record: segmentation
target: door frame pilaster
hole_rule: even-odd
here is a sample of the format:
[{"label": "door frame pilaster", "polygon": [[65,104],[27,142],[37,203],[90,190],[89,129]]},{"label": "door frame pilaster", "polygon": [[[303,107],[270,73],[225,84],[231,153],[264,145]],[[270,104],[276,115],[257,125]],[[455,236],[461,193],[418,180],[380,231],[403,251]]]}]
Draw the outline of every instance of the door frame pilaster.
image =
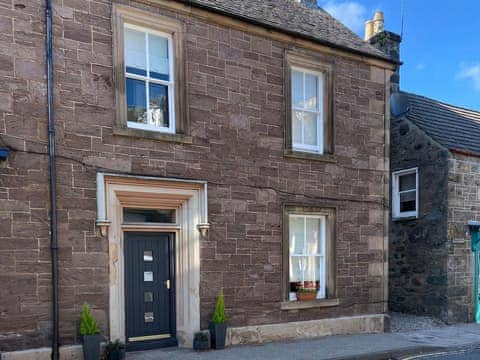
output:
[{"label": "door frame pilaster", "polygon": [[[109,326],[111,340],[119,339],[125,343],[125,304],[124,281],[124,249],[123,232],[130,226],[122,224],[122,207],[153,208],[175,208],[177,212],[178,230],[168,226],[164,230],[177,232],[175,244],[176,308],[176,332],[179,346],[186,347],[192,347],[194,333],[200,330],[200,300],[199,295],[200,273],[200,234],[196,226],[208,223],[207,194],[207,183],[203,181],[196,181],[145,177],[125,176],[114,174],[97,173],[97,207],[99,222],[105,222],[110,224],[107,235],[109,244]],[[152,231],[151,226],[145,226],[144,231]],[[138,227],[137,231],[144,227]]]}]

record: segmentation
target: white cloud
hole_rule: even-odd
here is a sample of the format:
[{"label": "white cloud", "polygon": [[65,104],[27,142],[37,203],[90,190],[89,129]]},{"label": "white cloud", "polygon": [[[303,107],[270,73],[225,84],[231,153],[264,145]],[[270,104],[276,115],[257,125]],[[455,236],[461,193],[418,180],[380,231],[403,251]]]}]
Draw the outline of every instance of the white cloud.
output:
[{"label": "white cloud", "polygon": [[472,79],[475,89],[480,91],[480,64],[474,64],[476,65],[469,66],[461,65],[462,69],[458,72],[456,78],[460,80],[468,79]]},{"label": "white cloud", "polygon": [[366,8],[362,5],[357,2],[352,1],[325,0],[320,2],[321,7],[330,14],[352,30],[358,34],[363,34],[364,29],[364,25],[366,17]]}]

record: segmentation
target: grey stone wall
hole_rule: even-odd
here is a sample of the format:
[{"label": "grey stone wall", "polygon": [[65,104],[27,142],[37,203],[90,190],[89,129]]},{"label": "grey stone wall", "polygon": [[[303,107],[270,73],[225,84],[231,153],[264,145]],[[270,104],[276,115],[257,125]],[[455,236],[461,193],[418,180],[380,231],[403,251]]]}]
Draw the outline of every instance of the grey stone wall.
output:
[{"label": "grey stone wall", "polygon": [[448,160],[449,167],[448,188],[448,239],[449,243],[448,252],[448,322],[470,322],[473,318],[473,255],[471,251],[470,238],[466,231],[466,225],[469,220],[480,220],[480,159],[454,154]]},{"label": "grey stone wall", "polygon": [[399,221],[391,219],[390,227],[389,252],[389,301],[390,309],[396,311],[419,314],[428,314],[447,319],[447,217],[448,199],[447,195],[448,169],[448,151],[433,141],[412,123],[405,120],[392,120],[391,133],[391,146],[390,155],[392,172],[415,167],[419,167],[419,219],[403,220]]}]

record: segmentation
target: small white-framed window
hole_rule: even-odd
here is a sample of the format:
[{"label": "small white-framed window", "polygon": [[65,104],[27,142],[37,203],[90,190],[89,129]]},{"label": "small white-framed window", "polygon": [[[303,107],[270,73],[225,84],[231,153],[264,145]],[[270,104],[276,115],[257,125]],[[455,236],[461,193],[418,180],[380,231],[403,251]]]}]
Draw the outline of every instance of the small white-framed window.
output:
[{"label": "small white-framed window", "polygon": [[393,172],[392,197],[392,214],[394,218],[418,217],[419,201],[419,197],[418,182],[419,184],[418,168],[414,168],[410,169]]},{"label": "small white-framed window", "polygon": [[326,230],[327,222],[326,216],[322,215],[313,215],[289,214],[289,300],[294,301],[301,300],[301,297],[310,296],[314,299],[322,299],[326,298],[326,281],[327,277],[326,270],[326,240],[327,234]]},{"label": "small white-framed window", "polygon": [[318,72],[295,67],[291,67],[291,97],[292,119],[291,123],[292,129],[292,146],[293,150],[323,154],[324,150],[324,146],[323,142],[324,136],[324,115],[323,111],[324,107],[324,96],[323,92],[324,86],[324,73]]},{"label": "small white-framed window", "polygon": [[124,29],[124,43],[125,82],[127,114],[127,127],[169,133],[175,133],[174,98],[174,67],[172,35],[125,23]]}]

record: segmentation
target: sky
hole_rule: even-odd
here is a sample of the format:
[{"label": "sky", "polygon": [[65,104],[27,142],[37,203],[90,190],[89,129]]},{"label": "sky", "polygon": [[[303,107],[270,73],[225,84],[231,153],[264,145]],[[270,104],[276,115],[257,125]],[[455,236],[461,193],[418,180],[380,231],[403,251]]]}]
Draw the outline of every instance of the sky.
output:
[{"label": "sky", "polygon": [[320,6],[329,12],[363,38],[365,21],[372,18],[376,9],[385,13],[385,29],[400,34],[402,27],[402,1],[404,2],[404,14],[403,39],[401,47],[401,58],[402,62],[400,86],[402,90],[433,98],[448,103],[480,111],[480,0],[460,0],[452,1],[442,0],[318,0]]}]

